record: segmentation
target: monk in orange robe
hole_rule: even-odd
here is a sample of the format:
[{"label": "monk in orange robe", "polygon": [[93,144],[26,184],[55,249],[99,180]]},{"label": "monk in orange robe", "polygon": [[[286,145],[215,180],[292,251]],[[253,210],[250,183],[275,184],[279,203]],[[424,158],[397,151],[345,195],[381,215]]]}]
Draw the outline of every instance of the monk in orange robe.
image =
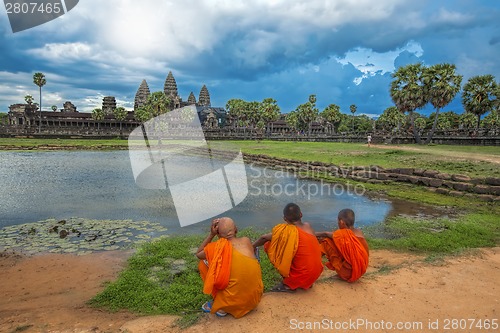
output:
[{"label": "monk in orange robe", "polygon": [[279,224],[274,227],[271,233],[263,235],[253,244],[254,248],[264,245],[264,248],[271,262],[279,272],[283,278],[283,282],[274,287],[271,291],[293,291],[299,288],[305,289],[309,289],[322,273],[323,267],[321,260],[321,252],[318,241],[312,228],[309,223],[302,222],[302,214],[298,205],[291,203],[286,205],[283,211],[284,219],[285,223]]},{"label": "monk in orange robe", "polygon": [[355,215],[351,209],[344,209],[339,212],[338,217],[338,225],[339,229],[334,232],[316,232],[317,239],[322,239],[320,246],[322,252],[328,260],[326,266],[337,273],[340,278],[349,282],[353,282],[357,280],[365,273],[368,266],[369,254],[369,250],[368,245],[361,230],[354,227]]},{"label": "monk in orange robe", "polygon": [[[256,307],[260,301],[263,291],[263,284],[260,266],[255,256],[250,239],[246,237],[236,237],[237,229],[232,219],[225,217],[212,221],[211,231],[198,249],[196,256],[201,260],[198,267],[201,277],[204,282],[203,293],[212,295],[214,301],[205,303],[202,307],[203,311],[214,313],[218,316],[224,316],[228,313],[239,319]],[[220,238],[215,242],[211,242],[216,235]]]}]

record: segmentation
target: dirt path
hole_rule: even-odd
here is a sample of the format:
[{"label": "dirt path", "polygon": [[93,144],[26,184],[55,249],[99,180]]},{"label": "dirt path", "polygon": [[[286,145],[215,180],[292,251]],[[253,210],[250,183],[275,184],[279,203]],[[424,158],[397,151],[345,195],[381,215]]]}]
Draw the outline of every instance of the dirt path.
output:
[{"label": "dirt path", "polygon": [[[239,320],[230,317],[218,318],[213,315],[205,314],[198,324],[189,328],[185,332],[282,332],[302,329],[306,331],[382,332],[499,332],[500,329],[469,328],[471,324],[498,323],[500,304],[500,248],[480,250],[473,255],[452,258],[433,264],[423,262],[421,257],[385,251],[375,251],[371,253],[369,273],[357,283],[351,284],[338,280],[329,272],[325,272],[318,283],[310,291],[299,291],[293,294],[266,293],[257,309]],[[126,312],[110,313],[89,308],[84,303],[101,289],[103,282],[113,279],[122,268],[126,255],[118,252],[96,254],[84,256],[60,255],[46,255],[27,258],[16,256],[0,256],[0,296],[0,332],[54,332],[90,333],[109,332],[146,333],[181,332],[173,324],[175,317],[169,316],[140,317]],[[452,328],[459,324],[467,325],[466,329]],[[407,325],[407,329],[397,329],[396,325]],[[347,329],[337,329],[340,325]]]},{"label": "dirt path", "polygon": [[459,159],[468,160],[483,161],[498,164],[500,164],[500,156],[492,154],[477,153],[469,152],[460,152],[454,151],[438,150],[440,151],[426,149],[425,146],[421,148],[420,147],[401,145],[372,145],[371,148],[384,149],[389,149],[409,151],[419,152],[436,155],[436,156],[453,158],[455,160]]}]

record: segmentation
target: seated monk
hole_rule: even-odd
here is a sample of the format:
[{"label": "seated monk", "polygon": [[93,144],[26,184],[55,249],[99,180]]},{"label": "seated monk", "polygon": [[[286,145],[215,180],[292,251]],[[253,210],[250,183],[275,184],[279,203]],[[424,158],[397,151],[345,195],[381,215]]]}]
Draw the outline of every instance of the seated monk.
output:
[{"label": "seated monk", "polygon": [[298,288],[309,289],[322,273],[323,267],[321,260],[321,252],[318,241],[310,224],[301,222],[302,214],[299,206],[293,203],[288,203],[283,210],[284,219],[285,223],[279,224],[274,227],[271,233],[263,235],[253,243],[254,248],[263,245],[266,252],[271,262],[279,272],[283,278],[283,282],[274,287],[271,291],[293,291]]},{"label": "seated monk", "polygon": [[320,245],[322,253],[327,257],[328,261],[326,265],[329,269],[334,270],[340,278],[349,282],[353,282],[357,280],[365,273],[368,266],[369,249],[367,243],[361,230],[354,227],[355,215],[351,209],[344,209],[339,212],[338,217],[338,225],[339,229],[334,232],[317,232],[316,236],[322,240]]},{"label": "seated monk", "polygon": [[[212,221],[211,229],[209,234],[197,250],[196,256],[201,260],[198,267],[201,277],[204,282],[203,293],[212,295],[214,301],[205,303],[202,307],[203,311],[214,313],[218,316],[224,316],[228,313],[239,319],[256,307],[260,301],[263,291],[263,285],[261,271],[259,263],[255,257],[253,248],[250,239],[246,237],[236,238],[237,229],[232,219],[225,217]],[[211,242],[216,235],[220,238],[215,242]]]}]

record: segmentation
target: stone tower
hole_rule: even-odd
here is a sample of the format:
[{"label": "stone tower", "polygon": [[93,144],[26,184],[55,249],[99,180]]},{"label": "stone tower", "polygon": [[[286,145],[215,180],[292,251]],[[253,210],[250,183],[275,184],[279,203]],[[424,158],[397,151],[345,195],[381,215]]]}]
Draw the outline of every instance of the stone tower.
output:
[{"label": "stone tower", "polygon": [[168,75],[165,81],[164,88],[164,92],[166,96],[173,100],[173,98],[177,97],[178,95],[177,85],[174,77],[171,71],[169,71]]},{"label": "stone tower", "polygon": [[103,98],[102,106],[102,110],[104,113],[105,114],[112,114],[114,109],[116,109],[116,101],[115,97],[111,96],[107,96]]},{"label": "stone tower", "polygon": [[192,91],[189,96],[187,101],[188,105],[196,104],[196,99]]},{"label": "stone tower", "polygon": [[211,106],[210,97],[208,90],[205,84],[204,86],[202,87],[199,95],[198,104],[201,106]]},{"label": "stone tower", "polygon": [[150,91],[147,83],[146,80],[143,80],[140,85],[135,96],[134,105],[134,111],[135,111],[145,105],[150,95]]}]

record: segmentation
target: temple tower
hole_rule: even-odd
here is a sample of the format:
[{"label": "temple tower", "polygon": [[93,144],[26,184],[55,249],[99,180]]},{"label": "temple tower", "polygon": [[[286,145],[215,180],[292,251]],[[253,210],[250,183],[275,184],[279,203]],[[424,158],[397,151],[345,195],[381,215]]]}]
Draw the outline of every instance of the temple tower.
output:
[{"label": "temple tower", "polygon": [[201,106],[211,106],[210,97],[208,90],[205,84],[204,86],[202,87],[199,95],[198,104]]},{"label": "temple tower", "polygon": [[107,96],[103,98],[102,107],[104,114],[112,114],[114,109],[116,109],[116,101],[115,97],[111,96]]},{"label": "temple tower", "polygon": [[134,105],[134,111],[135,111],[145,105],[150,95],[150,91],[147,82],[143,79],[139,87],[135,96]]},{"label": "temple tower", "polygon": [[174,77],[171,71],[169,71],[168,75],[165,81],[164,87],[164,91],[165,95],[171,99],[171,100],[176,97],[178,96],[178,94],[177,85]]},{"label": "temple tower", "polygon": [[196,104],[196,99],[192,91],[189,96],[187,101],[188,105]]}]

